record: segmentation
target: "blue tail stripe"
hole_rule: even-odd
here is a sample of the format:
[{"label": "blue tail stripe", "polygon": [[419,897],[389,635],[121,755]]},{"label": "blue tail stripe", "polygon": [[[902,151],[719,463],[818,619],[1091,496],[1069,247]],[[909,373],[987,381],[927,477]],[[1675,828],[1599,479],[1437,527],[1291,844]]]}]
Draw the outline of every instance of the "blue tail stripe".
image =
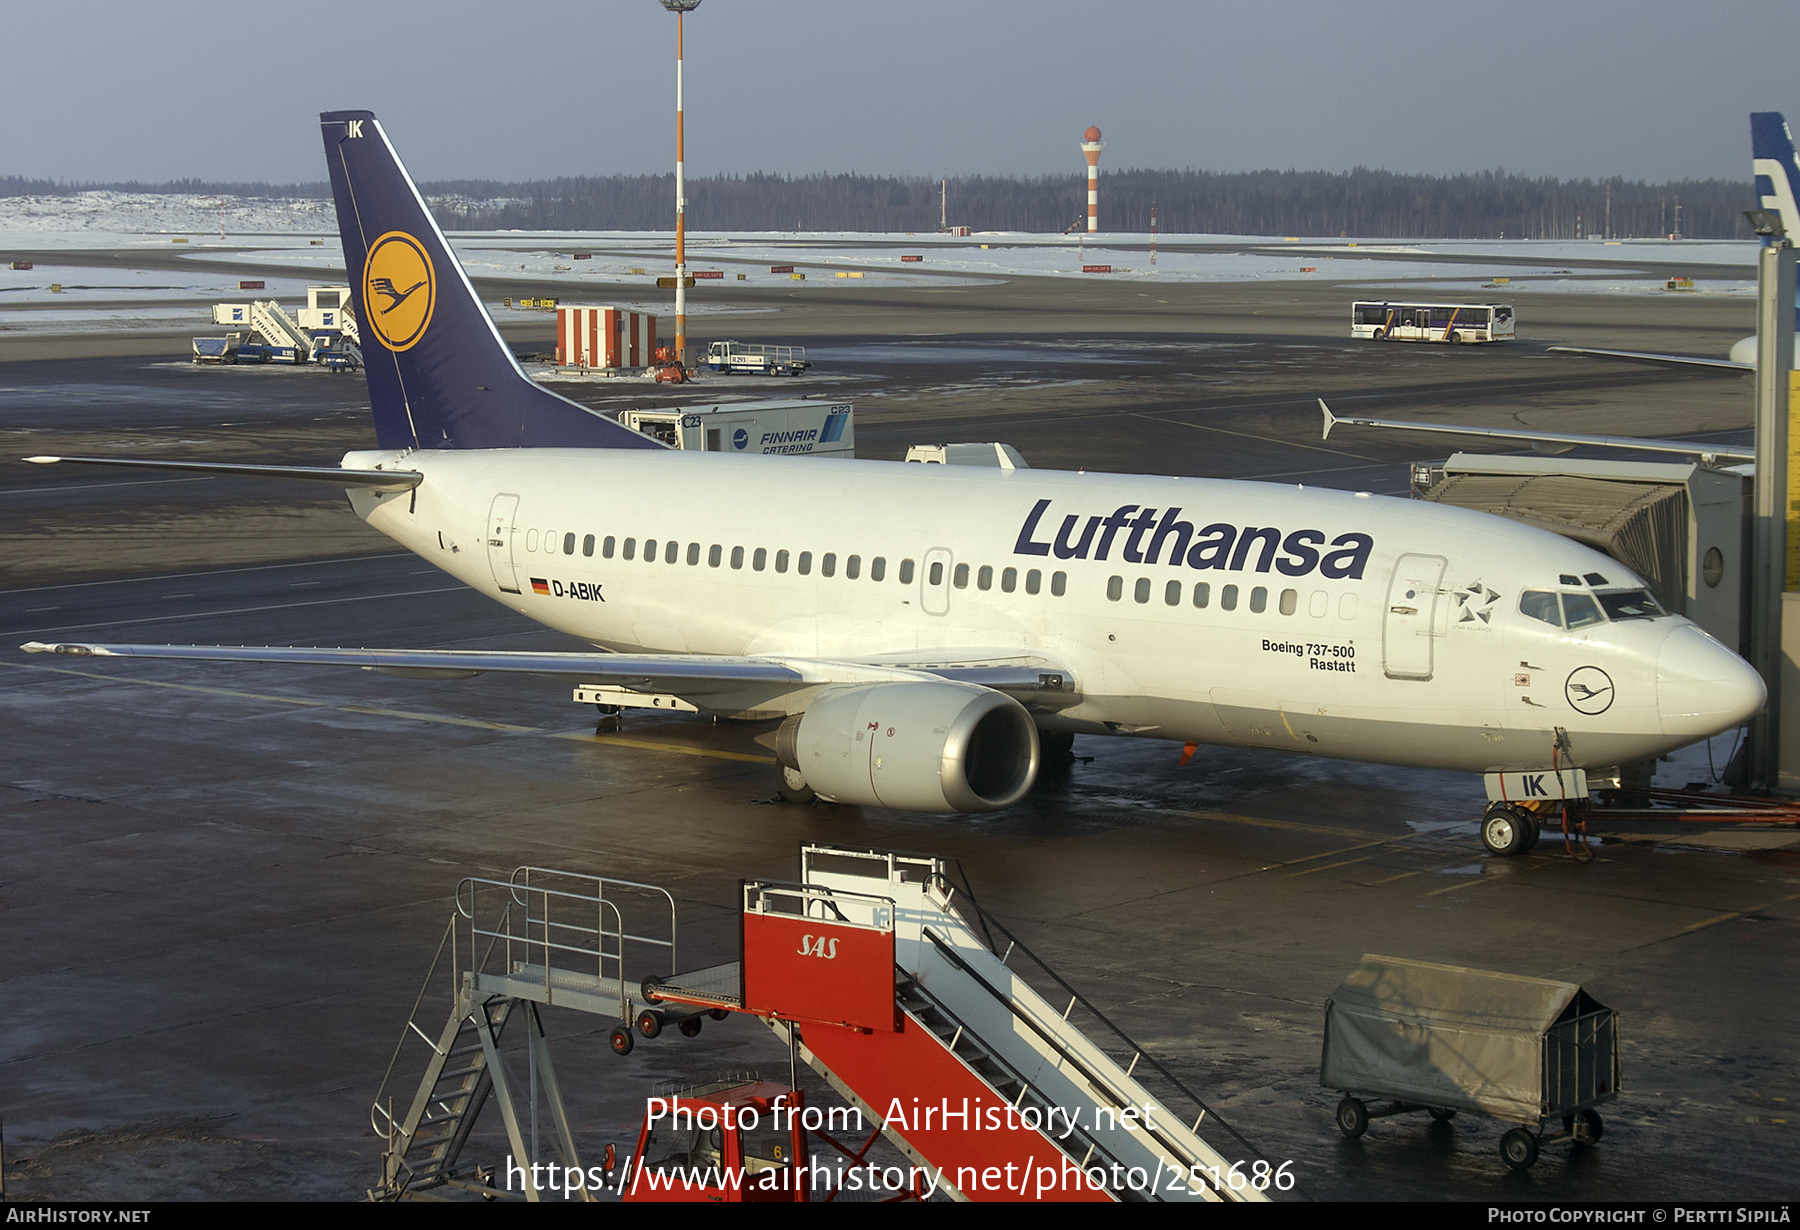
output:
[{"label": "blue tail stripe", "polygon": [[[661,444],[535,384],[519,368],[373,114],[365,110],[323,113],[320,119],[379,443],[383,448],[472,449],[534,447],[661,448]],[[369,303],[371,287],[382,301]],[[370,269],[372,247],[379,264]]]}]

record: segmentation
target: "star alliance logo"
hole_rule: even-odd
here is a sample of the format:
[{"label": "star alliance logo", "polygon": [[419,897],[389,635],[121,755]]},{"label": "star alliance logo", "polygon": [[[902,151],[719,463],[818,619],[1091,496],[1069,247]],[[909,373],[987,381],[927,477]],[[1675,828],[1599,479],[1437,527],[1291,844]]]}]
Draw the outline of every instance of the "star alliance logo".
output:
[{"label": "star alliance logo", "polygon": [[1501,595],[1485,586],[1479,579],[1451,593],[1455,600],[1456,622],[1461,623],[1478,622],[1483,625],[1489,625],[1493,610]]}]

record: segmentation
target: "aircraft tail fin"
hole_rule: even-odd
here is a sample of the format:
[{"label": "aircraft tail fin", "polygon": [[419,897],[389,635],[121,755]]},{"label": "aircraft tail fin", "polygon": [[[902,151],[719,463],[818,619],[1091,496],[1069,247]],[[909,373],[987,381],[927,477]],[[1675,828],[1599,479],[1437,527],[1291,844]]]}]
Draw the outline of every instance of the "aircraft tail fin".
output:
[{"label": "aircraft tail fin", "polygon": [[537,385],[526,376],[501,337],[374,115],[366,110],[322,113],[321,125],[379,442],[382,448],[467,449],[532,447],[661,448],[661,444]]},{"label": "aircraft tail fin", "polygon": [[1782,114],[1777,112],[1751,113],[1753,168],[1756,193],[1761,208],[1777,212],[1789,237],[1800,242],[1800,208],[1797,204],[1796,186],[1800,184],[1800,164],[1791,132]]}]

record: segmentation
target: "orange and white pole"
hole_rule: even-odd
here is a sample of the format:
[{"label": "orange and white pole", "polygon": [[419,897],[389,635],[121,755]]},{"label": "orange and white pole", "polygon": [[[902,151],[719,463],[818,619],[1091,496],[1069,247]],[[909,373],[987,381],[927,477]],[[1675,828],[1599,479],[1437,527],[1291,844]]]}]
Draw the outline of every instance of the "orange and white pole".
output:
[{"label": "orange and white pole", "polygon": [[1087,161],[1088,173],[1087,232],[1092,233],[1097,232],[1098,162],[1102,151],[1101,130],[1091,125],[1084,134],[1084,140],[1080,147]]},{"label": "orange and white pole", "polygon": [[675,250],[676,267],[675,271],[676,357],[686,364],[686,291],[687,269],[685,261],[684,120],[683,99],[684,17],[686,12],[697,7],[701,0],[660,0],[666,10],[676,12],[678,19],[677,60],[677,153],[675,175],[676,215]]}]

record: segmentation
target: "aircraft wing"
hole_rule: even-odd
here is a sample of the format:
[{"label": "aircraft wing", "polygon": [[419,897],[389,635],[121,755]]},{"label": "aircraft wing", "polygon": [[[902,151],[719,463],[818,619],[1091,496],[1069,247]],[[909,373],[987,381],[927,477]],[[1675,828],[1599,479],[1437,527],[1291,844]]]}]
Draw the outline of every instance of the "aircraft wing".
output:
[{"label": "aircraft wing", "polygon": [[541,675],[691,699],[702,708],[755,709],[782,697],[833,686],[940,679],[969,683],[1006,693],[1032,709],[1061,709],[1080,700],[1071,669],[1037,655],[977,650],[862,661],[771,656],[739,657],[712,655],[327,648],[147,645],[32,641],[20,646],[25,652],[84,657],[127,657],[304,665],[354,666],[408,678],[457,680],[492,671]]},{"label": "aircraft wing", "polygon": [[1320,399],[1319,403],[1323,416],[1323,439],[1328,439],[1333,427],[1343,424],[1527,442],[1540,453],[1561,454],[1581,446],[1667,453],[1696,458],[1709,465],[1719,461],[1750,462],[1755,460],[1755,448],[1680,441],[1464,426],[1345,416],[1338,416]]},{"label": "aircraft wing", "polygon": [[1719,370],[1753,373],[1756,366],[1727,359],[1717,359],[1646,352],[1639,352],[1559,346],[1547,347],[1547,353],[1571,354],[1681,366],[1691,366]]}]

